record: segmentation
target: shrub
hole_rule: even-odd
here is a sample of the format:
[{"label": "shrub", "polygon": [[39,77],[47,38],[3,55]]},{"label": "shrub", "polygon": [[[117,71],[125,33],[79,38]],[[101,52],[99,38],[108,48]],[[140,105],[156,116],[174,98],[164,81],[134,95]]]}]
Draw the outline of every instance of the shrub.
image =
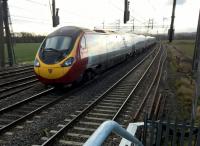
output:
[{"label": "shrub", "polygon": [[178,88],[182,86],[186,86],[184,87],[189,88],[191,87],[191,81],[189,79],[185,78],[180,78],[180,80],[176,80],[175,86],[177,87],[175,88]]},{"label": "shrub", "polygon": [[193,97],[194,92],[191,88],[183,86],[182,84],[177,90],[177,95],[180,96],[187,96],[185,95]]}]

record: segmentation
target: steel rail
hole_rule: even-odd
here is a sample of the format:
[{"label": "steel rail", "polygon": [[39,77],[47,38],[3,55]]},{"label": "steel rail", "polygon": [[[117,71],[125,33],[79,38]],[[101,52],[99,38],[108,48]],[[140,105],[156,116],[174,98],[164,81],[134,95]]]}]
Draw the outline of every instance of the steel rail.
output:
[{"label": "steel rail", "polygon": [[34,100],[38,98],[42,95],[46,94],[54,90],[53,86],[52,88],[46,89],[48,90],[41,91],[41,92],[31,96],[21,101],[15,103],[7,107],[0,109],[0,114],[4,114],[4,113],[12,110],[17,107],[29,102]]},{"label": "steel rail", "polygon": [[141,61],[129,71],[121,78],[108,89],[102,94],[94,101],[88,105],[85,109],[76,116],[69,122],[63,127],[59,130],[46,141],[40,146],[48,146],[54,143],[57,138],[61,136],[61,135],[75,124],[85,115],[94,107],[101,101],[102,101],[105,96],[110,92],[122,81],[131,73],[143,63],[156,49],[154,50],[149,54]]},{"label": "steel rail", "polygon": [[13,81],[3,82],[5,83],[0,84],[0,87],[4,86],[15,83],[29,79],[36,77],[34,76],[36,75],[33,75],[29,76],[17,79]]},{"label": "steel rail", "polygon": [[11,74],[20,72],[28,70],[33,69],[33,65],[32,67],[29,67],[21,69],[8,71],[2,71],[0,72],[0,76],[4,75],[5,74]]},{"label": "steel rail", "polygon": [[[22,101],[16,103],[12,105],[7,107],[0,110],[0,114],[6,114],[4,113],[11,111],[9,110],[14,110],[14,108],[21,106],[36,99],[41,97],[43,95],[49,93],[54,90],[53,86],[52,88],[50,88],[46,90],[32,96]],[[48,106],[50,104],[48,103],[27,114],[14,121],[13,121],[10,123],[1,128],[0,129],[0,134],[2,134],[2,133],[16,125],[18,123],[19,123],[32,116],[43,109],[43,108]]]},{"label": "steel rail", "polygon": [[[128,102],[132,96],[136,89],[136,87],[137,89],[139,85],[144,78],[144,77],[147,73],[154,62],[154,61],[159,53],[160,52],[158,52],[155,57],[154,59],[143,74],[139,81],[138,83],[137,81],[137,83],[130,93],[127,97],[123,104],[122,104],[120,108],[115,115],[112,120],[115,121],[119,115],[120,113],[125,107]],[[161,49],[161,46],[160,47]]]},{"label": "steel rail", "polygon": [[[57,103],[64,98],[66,97],[61,96],[56,99],[40,107],[29,113],[18,119],[7,125],[2,128],[0,128],[0,134],[1,134],[15,126],[17,124],[24,121],[28,118],[33,116],[34,115],[51,106]],[[3,113],[9,110],[10,109],[14,110],[13,109],[13,108],[18,106],[19,103],[19,105],[23,105],[23,104],[28,102],[30,99],[30,101],[35,100],[32,98],[39,98],[35,96],[39,95],[37,93],[36,95],[29,98],[27,102],[26,98],[25,100],[18,103],[14,104],[10,107],[8,107],[4,109],[2,109],[2,112],[0,110],[0,114],[1,113]],[[84,84],[83,85],[68,92],[68,94],[72,94],[75,93],[81,89],[92,83],[94,81],[98,79],[99,78],[95,78],[95,79],[89,81]],[[44,92],[43,94],[45,94]]]},{"label": "steel rail", "polygon": [[5,94],[2,96],[0,96],[0,100],[1,100],[8,97],[18,93],[22,91],[26,90],[33,87],[35,85],[28,85],[30,86],[26,86],[22,88],[21,88],[18,90],[13,91],[8,93],[9,94]]},{"label": "steel rail", "polygon": [[1,72],[10,71],[17,70],[23,68],[33,67],[33,65],[27,65],[23,66],[20,66],[16,67],[18,66],[14,67],[8,67],[0,69],[0,74]]},{"label": "steel rail", "polygon": [[[160,119],[163,116],[164,108],[166,103],[166,97],[167,95],[164,94],[162,97],[160,104],[162,104],[159,106],[159,112],[157,112],[157,120],[158,118]],[[159,118],[160,117],[160,118]]]},{"label": "steel rail", "polygon": [[[53,101],[42,106],[28,114],[13,122],[8,125],[2,129],[2,133],[0,130],[0,134],[4,133],[5,132],[16,125],[17,124],[24,121],[28,118],[31,117],[39,112],[40,112],[45,109],[55,104],[64,98],[63,95],[62,97],[58,97],[58,99],[56,99]],[[79,88],[74,89],[76,90],[71,90],[68,94],[76,93],[76,92],[85,87],[92,82],[97,79],[99,78],[96,78],[92,80],[88,82],[87,82],[82,86]],[[149,53],[146,57],[152,54],[156,49],[153,50],[153,51]],[[12,111],[14,108],[12,109],[11,107]]]},{"label": "steel rail", "polygon": [[[159,67],[156,71],[156,73],[152,82],[145,96],[145,100],[146,100],[149,94],[152,89],[154,84],[157,83],[156,85],[156,89],[155,92],[157,93],[158,86],[160,81],[162,69],[163,65],[165,61],[165,58],[163,62],[162,61],[162,66],[161,63],[162,57],[164,53],[162,53],[160,57],[158,67]],[[119,110],[113,118],[114,119],[111,119],[116,121],[123,109],[124,108],[126,107],[126,103],[127,105],[129,101],[130,101],[131,97],[133,94],[133,93],[132,91],[124,102],[120,109]],[[143,99],[142,104],[140,104],[140,107],[139,110],[142,106],[144,102],[145,104],[145,102]],[[158,77],[159,75],[159,79],[158,81],[156,80]],[[135,88],[139,87],[138,86],[137,84]],[[154,99],[153,102],[155,99],[154,97]],[[142,79],[144,79],[143,77]]]},{"label": "steel rail", "polygon": [[160,106],[162,95],[163,94],[159,94],[158,100],[155,107],[154,113],[155,119],[157,119]]},{"label": "steel rail", "polygon": [[28,81],[14,86],[8,87],[7,87],[4,89],[0,90],[0,93],[3,93],[8,91],[14,89],[21,87],[25,85],[27,85],[38,81],[38,79],[33,79],[35,80]]},{"label": "steel rail", "polygon": [[[160,70],[157,81],[157,85],[156,85],[154,94],[153,95],[153,101],[150,107],[150,109],[148,113],[148,119],[150,119],[152,115],[154,104],[156,101],[156,95],[159,85],[163,71],[163,67],[164,63],[166,60],[166,56],[165,54],[163,61],[161,65]],[[161,104],[158,104],[160,101],[157,101],[157,107],[158,106]]]},{"label": "steel rail", "polygon": [[4,75],[0,76],[0,79],[2,79],[15,76],[22,74],[33,72],[33,69],[32,69],[22,72],[15,73],[9,74]]},{"label": "steel rail", "polygon": [[160,67],[161,62],[163,54],[162,55],[160,58],[159,63],[159,67],[156,72],[156,76],[155,74],[153,81],[150,86],[147,92],[146,93],[145,98],[144,96],[143,100],[135,114],[133,116],[132,120],[135,121],[137,120],[139,115],[141,111],[144,106],[145,103],[152,88],[159,73]]}]

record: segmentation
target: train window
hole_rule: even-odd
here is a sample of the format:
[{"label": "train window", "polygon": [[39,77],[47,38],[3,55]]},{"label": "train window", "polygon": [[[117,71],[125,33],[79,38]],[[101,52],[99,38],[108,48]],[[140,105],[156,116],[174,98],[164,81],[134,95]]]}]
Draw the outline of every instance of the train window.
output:
[{"label": "train window", "polygon": [[54,50],[58,51],[67,50],[71,47],[70,46],[72,38],[67,36],[55,36],[53,37],[47,38],[44,42],[42,46],[43,49],[46,50]]}]

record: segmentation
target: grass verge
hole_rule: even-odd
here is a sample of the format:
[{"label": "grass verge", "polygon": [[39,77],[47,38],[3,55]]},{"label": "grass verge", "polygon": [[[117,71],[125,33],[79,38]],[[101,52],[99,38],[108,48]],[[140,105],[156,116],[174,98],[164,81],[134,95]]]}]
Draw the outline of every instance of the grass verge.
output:
[{"label": "grass verge", "polygon": [[175,88],[175,93],[177,100],[177,101],[181,108],[181,115],[180,117],[184,119],[190,119],[191,115],[192,103],[194,95],[194,87],[195,89],[194,81],[192,78],[192,72],[191,63],[187,61],[185,61],[185,56],[184,56],[177,50],[172,47],[169,47],[168,51],[169,69],[171,70],[174,80],[173,79],[170,83],[170,85],[174,90]]},{"label": "grass verge", "polygon": [[[17,63],[24,64],[22,63],[27,64],[33,64],[34,59],[40,44],[41,43],[18,43],[14,45],[14,50]],[[8,55],[6,50],[5,52],[5,56],[7,56],[4,58],[7,58]],[[6,61],[7,63],[7,60]]]}]

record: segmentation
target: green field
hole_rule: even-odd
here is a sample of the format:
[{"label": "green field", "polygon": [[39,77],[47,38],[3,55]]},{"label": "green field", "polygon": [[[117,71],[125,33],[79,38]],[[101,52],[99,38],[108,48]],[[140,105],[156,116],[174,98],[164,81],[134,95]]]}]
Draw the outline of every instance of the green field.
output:
[{"label": "green field", "polygon": [[195,44],[195,40],[176,40],[174,41],[170,44],[176,47],[176,48],[180,50],[187,56],[191,58],[193,57],[193,55]]},{"label": "green field", "polygon": [[37,51],[39,47],[40,43],[17,43],[14,47],[15,54],[17,62],[18,63],[33,63],[33,61],[35,57]]}]

